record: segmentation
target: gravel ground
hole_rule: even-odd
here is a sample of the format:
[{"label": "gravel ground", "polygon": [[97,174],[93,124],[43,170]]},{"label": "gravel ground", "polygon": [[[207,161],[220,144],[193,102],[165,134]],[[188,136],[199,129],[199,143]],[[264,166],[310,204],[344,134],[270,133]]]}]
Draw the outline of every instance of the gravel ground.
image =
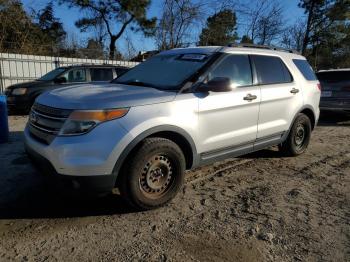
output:
[{"label": "gravel ground", "polygon": [[117,194],[101,198],[70,198],[62,197],[44,183],[44,177],[33,168],[23,151],[22,133],[27,118],[19,116],[10,116],[10,143],[0,145],[0,261],[75,261],[126,261],[133,260],[156,261],[350,261],[350,117],[325,115],[314,132],[309,150],[302,156],[295,158],[281,158],[275,148],[268,149],[252,154],[218,163],[188,172],[185,187],[170,204],[157,210],[136,213],[129,209]]}]

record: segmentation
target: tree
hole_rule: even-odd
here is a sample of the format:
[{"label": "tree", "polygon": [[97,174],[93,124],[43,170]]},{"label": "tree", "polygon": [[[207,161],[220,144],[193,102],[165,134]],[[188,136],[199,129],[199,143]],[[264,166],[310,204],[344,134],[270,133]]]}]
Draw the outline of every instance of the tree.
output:
[{"label": "tree", "polygon": [[268,9],[266,13],[261,15],[258,20],[257,25],[256,31],[258,39],[260,40],[257,42],[261,45],[269,44],[279,36],[282,31],[282,26],[283,22],[282,15],[282,7],[277,4],[272,4]]},{"label": "tree", "polygon": [[326,1],[328,0],[300,0],[299,7],[305,9],[305,13],[307,16],[307,18],[305,34],[303,41],[302,50],[302,54],[305,55],[306,49],[309,44],[310,44],[312,35],[317,32],[317,27],[322,24],[323,17],[326,11],[325,9]]},{"label": "tree", "polygon": [[103,59],[105,58],[104,53],[103,43],[99,42],[98,40],[91,38],[87,40],[87,43],[86,48],[81,48],[76,51],[79,52],[83,55],[84,58],[97,59]]},{"label": "tree", "polygon": [[234,12],[230,10],[227,9],[220,11],[212,16],[208,17],[206,27],[202,29],[201,34],[199,38],[199,45],[226,45],[230,43],[230,42],[234,42],[237,38],[236,25],[236,16]]},{"label": "tree", "polygon": [[193,29],[193,25],[200,19],[201,5],[190,0],[165,0],[163,6],[163,12],[159,20],[156,31],[155,40],[159,50],[164,50],[181,47],[188,46],[191,39],[191,34],[193,37],[193,30],[191,33],[191,29]]},{"label": "tree", "polygon": [[297,50],[297,51],[301,52],[305,33],[305,26],[306,28],[304,21],[298,21],[293,25],[289,26],[282,34],[281,45],[289,49]]},{"label": "tree", "polygon": [[349,36],[350,0],[301,0],[299,4],[300,7],[305,9],[305,14],[307,14],[306,28],[302,48],[302,54],[306,56],[311,61],[315,68],[337,67],[345,61],[349,61],[348,34]]},{"label": "tree", "polygon": [[240,12],[246,24],[246,29],[245,34],[250,38],[252,42],[264,45],[265,44],[269,44],[274,41],[278,39],[280,35],[283,30],[283,9],[281,5],[276,1],[264,0],[253,0],[246,4],[241,5]]},{"label": "tree", "polygon": [[44,37],[50,42],[54,44],[60,44],[65,39],[66,35],[66,33],[60,20],[54,16],[53,6],[52,2],[49,2],[45,8],[40,11],[37,15],[37,24],[40,29],[42,32]]},{"label": "tree", "polygon": [[116,42],[123,34],[128,27],[133,31],[142,31],[147,37],[153,34],[156,21],[156,18],[147,19],[146,12],[150,5],[150,0],[60,0],[60,4],[65,3],[70,7],[75,7],[86,13],[86,16],[76,21],[76,26],[83,32],[87,31],[88,29],[95,28],[100,25],[104,25],[109,37],[109,55],[110,59],[115,58]]},{"label": "tree", "polygon": [[[4,0],[0,0],[0,44],[2,50],[6,50],[10,48],[17,49],[27,44],[25,43],[31,41],[30,29],[32,26],[31,20],[25,12],[22,5],[19,1]],[[27,30],[24,29],[27,28]]]},{"label": "tree", "polygon": [[241,43],[246,44],[253,44],[253,43],[252,39],[248,38],[250,37],[246,35],[243,35],[241,39]]}]

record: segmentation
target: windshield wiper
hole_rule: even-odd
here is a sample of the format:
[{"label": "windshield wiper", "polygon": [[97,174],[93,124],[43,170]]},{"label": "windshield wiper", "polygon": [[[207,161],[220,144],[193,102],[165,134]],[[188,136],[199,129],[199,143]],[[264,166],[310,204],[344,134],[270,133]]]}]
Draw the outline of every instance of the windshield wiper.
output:
[{"label": "windshield wiper", "polygon": [[120,82],[116,81],[116,83],[120,84],[131,85],[137,86],[150,87],[158,89],[157,87],[149,83],[133,80],[129,80],[131,81]]}]

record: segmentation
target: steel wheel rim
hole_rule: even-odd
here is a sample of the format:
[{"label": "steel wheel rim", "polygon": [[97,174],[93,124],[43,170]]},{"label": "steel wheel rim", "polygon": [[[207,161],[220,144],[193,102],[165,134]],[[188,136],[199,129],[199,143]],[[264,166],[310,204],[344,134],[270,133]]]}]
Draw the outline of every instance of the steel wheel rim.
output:
[{"label": "steel wheel rim", "polygon": [[174,178],[173,171],[173,164],[171,160],[167,156],[161,155],[156,155],[151,157],[144,166],[141,173],[139,181],[140,188],[143,194],[148,197],[155,199],[159,198],[168,192],[172,184]]},{"label": "steel wheel rim", "polygon": [[305,127],[303,124],[299,124],[296,129],[295,135],[294,137],[294,141],[297,147],[299,147],[299,148],[303,146],[305,139],[306,136]]}]

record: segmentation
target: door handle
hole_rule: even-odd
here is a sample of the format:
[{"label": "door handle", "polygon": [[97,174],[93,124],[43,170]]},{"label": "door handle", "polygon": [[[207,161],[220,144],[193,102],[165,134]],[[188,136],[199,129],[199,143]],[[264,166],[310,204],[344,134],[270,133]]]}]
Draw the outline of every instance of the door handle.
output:
[{"label": "door handle", "polygon": [[251,101],[257,99],[257,97],[258,96],[249,94],[243,98],[245,100],[250,102]]},{"label": "door handle", "polygon": [[290,93],[295,94],[299,92],[299,89],[293,88],[290,92]]}]

